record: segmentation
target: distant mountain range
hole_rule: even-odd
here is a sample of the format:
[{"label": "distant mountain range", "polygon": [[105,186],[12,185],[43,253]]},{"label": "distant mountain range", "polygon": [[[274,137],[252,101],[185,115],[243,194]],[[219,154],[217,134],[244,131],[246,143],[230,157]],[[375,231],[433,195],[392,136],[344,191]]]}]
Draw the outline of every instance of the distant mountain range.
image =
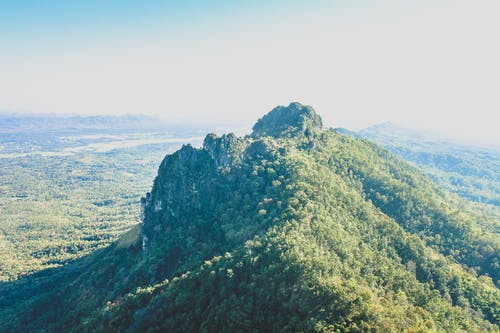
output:
[{"label": "distant mountain range", "polygon": [[109,116],[104,115],[92,116],[87,116],[73,115],[69,116],[59,115],[36,115],[0,113],[0,131],[9,132],[31,131],[38,132],[63,131],[70,131],[107,130],[121,131],[126,130],[142,130],[166,127],[165,123],[156,118],[144,115],[131,115]]}]

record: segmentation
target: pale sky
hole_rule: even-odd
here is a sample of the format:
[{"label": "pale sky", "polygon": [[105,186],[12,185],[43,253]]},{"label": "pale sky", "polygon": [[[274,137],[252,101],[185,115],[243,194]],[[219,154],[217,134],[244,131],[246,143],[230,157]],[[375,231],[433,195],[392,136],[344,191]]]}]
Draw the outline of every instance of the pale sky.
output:
[{"label": "pale sky", "polygon": [[0,2],[0,111],[96,114],[140,113],[160,116],[174,122],[226,124],[230,126],[252,125],[257,119],[275,106],[297,101],[314,107],[328,126],[356,129],[387,121],[406,126],[433,130],[476,141],[500,143],[500,0],[403,0],[299,1],[248,1],[244,6],[221,0],[215,4],[202,1],[108,1],[105,5],[98,1],[6,1]]}]

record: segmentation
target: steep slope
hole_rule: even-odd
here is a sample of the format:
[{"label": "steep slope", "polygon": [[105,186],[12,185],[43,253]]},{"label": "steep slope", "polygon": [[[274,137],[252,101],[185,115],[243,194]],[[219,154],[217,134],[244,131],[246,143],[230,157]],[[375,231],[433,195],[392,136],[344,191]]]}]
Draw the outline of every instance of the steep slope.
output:
[{"label": "steep slope", "polygon": [[43,274],[0,287],[0,327],[6,330],[143,331],[218,331],[403,332],[498,331],[500,293],[491,278],[498,279],[498,236],[480,228],[470,214],[460,211],[448,195],[415,169],[373,144],[323,129],[321,120],[311,107],[293,103],[287,107],[278,107],[257,122],[249,137],[207,135],[202,149],[186,146],[165,158],[160,167],[151,192],[142,201],[144,223],[107,249],[57,271]]}]

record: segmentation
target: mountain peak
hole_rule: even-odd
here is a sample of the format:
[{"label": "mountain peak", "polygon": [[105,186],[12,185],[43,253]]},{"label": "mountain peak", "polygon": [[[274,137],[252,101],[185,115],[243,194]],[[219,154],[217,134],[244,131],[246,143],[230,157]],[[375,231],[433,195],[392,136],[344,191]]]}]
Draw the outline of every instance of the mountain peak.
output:
[{"label": "mountain peak", "polygon": [[257,122],[253,127],[252,136],[268,136],[279,137],[288,134],[292,134],[303,133],[307,135],[312,131],[323,128],[321,117],[320,117],[311,106],[307,106],[297,102],[292,102],[287,107],[283,106],[278,106],[258,120]]},{"label": "mountain peak", "polygon": [[246,146],[245,140],[237,137],[234,133],[225,134],[219,137],[215,134],[211,133],[206,136],[203,143],[203,147],[209,154],[215,162],[217,167],[226,167],[239,161],[241,153],[242,153]]}]

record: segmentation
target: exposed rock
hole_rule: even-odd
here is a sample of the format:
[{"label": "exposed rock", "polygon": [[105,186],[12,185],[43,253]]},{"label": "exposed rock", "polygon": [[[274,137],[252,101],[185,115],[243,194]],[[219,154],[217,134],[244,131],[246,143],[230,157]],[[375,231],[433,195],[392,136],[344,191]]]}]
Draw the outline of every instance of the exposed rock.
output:
[{"label": "exposed rock", "polygon": [[154,207],[154,211],[157,212],[161,210],[162,208],[162,203],[161,199],[158,199],[158,201],[156,201]]},{"label": "exposed rock", "polygon": [[200,187],[206,192],[211,186],[208,180],[213,178],[216,171],[215,163],[208,152],[204,149],[197,149],[189,145],[185,145],[180,150],[173,154],[167,155],[161,164],[158,171],[158,175],[155,180],[152,193],[143,200],[144,212],[143,233],[149,237],[150,242],[154,241],[155,235],[163,230],[159,225],[167,226],[171,224],[186,223],[187,221],[180,220],[178,216],[201,209],[201,203],[199,195]]},{"label": "exposed rock", "polygon": [[241,155],[245,148],[247,144],[245,140],[241,138],[238,138],[235,134],[231,133],[223,135],[219,137],[215,134],[212,133],[207,135],[204,141],[203,147],[210,155],[215,162],[217,167],[226,167],[230,165],[238,164],[241,159]]},{"label": "exposed rock", "polygon": [[145,254],[147,251],[147,249],[148,237],[144,235],[143,237],[142,244],[142,249]]}]

